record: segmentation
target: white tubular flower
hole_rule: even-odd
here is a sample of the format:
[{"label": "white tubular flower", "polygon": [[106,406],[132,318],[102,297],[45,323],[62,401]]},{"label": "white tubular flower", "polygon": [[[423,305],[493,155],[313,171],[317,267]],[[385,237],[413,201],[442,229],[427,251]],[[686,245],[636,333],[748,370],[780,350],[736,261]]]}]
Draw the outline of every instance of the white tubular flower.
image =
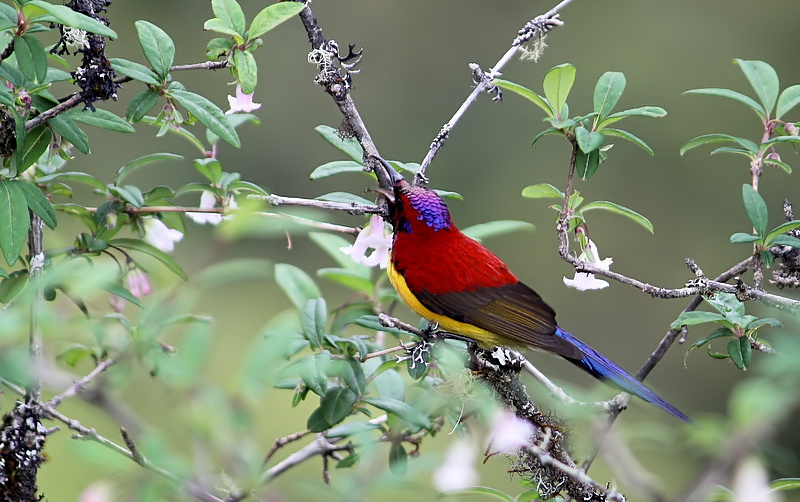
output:
[{"label": "white tubular flower", "polygon": [[768,474],[759,460],[756,457],[752,456],[743,460],[738,467],[733,479],[733,502],[750,502],[754,501],[765,502],[779,502],[779,494],[771,489]]},{"label": "white tubular flower", "polygon": [[238,112],[243,112],[248,113],[261,107],[261,103],[253,103],[253,93],[249,94],[243,93],[241,85],[237,84],[236,91],[236,96],[228,96],[228,98],[230,109],[224,113],[231,114]]},{"label": "white tubular flower", "polygon": [[443,462],[433,473],[432,479],[434,487],[441,492],[449,492],[461,490],[477,485],[479,479],[479,475],[475,465],[477,455],[476,446],[473,442],[467,439],[459,438],[452,442],[445,453]]},{"label": "white tubular flower", "polygon": [[[223,219],[227,220],[231,219],[233,215],[222,216],[222,214],[216,213],[187,212],[186,215],[196,223],[199,224],[205,224],[218,225]],[[211,191],[202,191],[199,207],[201,208],[208,209],[216,207],[217,198]],[[232,197],[227,200],[227,209],[237,209],[238,205]]]},{"label": "white tubular flower", "polygon": [[[575,288],[581,291],[600,289],[608,287],[609,283],[603,280],[597,279],[594,274],[581,272],[576,272],[573,280],[563,276],[564,285]],[[597,248],[593,241],[588,240],[588,244],[579,257],[580,260],[590,263],[604,270],[609,270],[614,260],[610,257],[600,260]]]},{"label": "white tubular flower", "polygon": [[533,425],[530,423],[505,410],[500,410],[495,415],[492,421],[489,438],[491,443],[492,450],[503,453],[513,453],[518,449],[528,444],[531,436],[534,432]]},{"label": "white tubular flower", "polygon": [[[392,239],[385,227],[383,219],[378,215],[373,215],[370,219],[370,223],[364,227],[357,237],[355,243],[351,246],[342,247],[340,250],[351,257],[354,262],[366,265],[372,267],[378,265],[383,269],[387,267],[389,252],[391,245]],[[374,252],[367,256],[367,251],[374,248]]]},{"label": "white tubular flower", "polygon": [[183,238],[183,233],[177,230],[168,228],[160,219],[152,217],[144,218],[144,223],[145,233],[144,240],[148,243],[160,250],[166,252],[173,252],[175,244]]},{"label": "white tubular flower", "polygon": [[78,496],[78,502],[112,502],[113,498],[113,485],[107,481],[99,481],[91,484]]}]

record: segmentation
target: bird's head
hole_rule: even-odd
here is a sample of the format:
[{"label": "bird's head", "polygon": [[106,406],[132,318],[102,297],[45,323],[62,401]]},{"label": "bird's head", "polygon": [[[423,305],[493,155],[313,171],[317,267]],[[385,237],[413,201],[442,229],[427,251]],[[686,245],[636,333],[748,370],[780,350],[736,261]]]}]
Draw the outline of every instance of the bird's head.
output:
[{"label": "bird's head", "polygon": [[440,196],[434,191],[424,187],[411,184],[402,179],[394,183],[394,201],[390,203],[390,209],[392,216],[395,233],[429,233],[454,228],[448,208]]}]

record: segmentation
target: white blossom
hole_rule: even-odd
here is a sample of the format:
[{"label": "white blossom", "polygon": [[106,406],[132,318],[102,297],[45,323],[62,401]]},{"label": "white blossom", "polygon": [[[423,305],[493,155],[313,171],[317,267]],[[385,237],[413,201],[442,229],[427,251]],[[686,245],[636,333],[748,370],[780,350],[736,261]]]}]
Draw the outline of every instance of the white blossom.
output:
[{"label": "white blossom", "polygon": [[737,469],[733,479],[733,502],[779,502],[778,494],[770,490],[768,474],[759,460],[755,457],[751,457],[742,461]]},{"label": "white blossom", "polygon": [[491,425],[489,438],[492,450],[504,453],[512,453],[516,450],[528,444],[534,429],[532,424],[505,410],[500,410],[494,415]]},{"label": "white blossom", "polygon": [[443,463],[433,471],[432,481],[435,488],[441,492],[448,492],[462,490],[477,485],[479,479],[479,475],[475,465],[477,454],[475,443],[467,439],[459,438],[450,443],[445,453]]},{"label": "white blossom", "polygon": [[166,252],[173,252],[175,244],[183,238],[183,233],[177,230],[168,228],[161,220],[154,217],[144,218],[144,225],[145,233],[144,240],[148,243],[160,250]]},{"label": "white blossom", "polygon": [[[231,219],[233,215],[222,216],[222,214],[216,213],[187,212],[186,215],[198,224],[205,224],[218,225],[223,219],[227,220]],[[199,207],[204,209],[208,209],[216,207],[217,198],[211,191],[202,191]],[[237,209],[238,205],[232,197],[227,200],[227,209]]]},{"label": "white blossom", "polygon": [[[372,267],[378,265],[382,268],[386,268],[388,261],[389,253],[391,246],[392,238],[386,229],[383,219],[378,215],[373,215],[370,219],[369,224],[364,227],[357,237],[353,245],[340,248],[340,250],[351,257],[354,262],[363,264]],[[367,253],[370,248],[375,250],[367,257]]]},{"label": "white blossom", "polygon": [[[563,276],[564,284],[582,291],[606,288],[610,283],[596,278],[594,274],[581,272],[576,272],[573,280]],[[594,242],[589,239],[586,247],[578,258],[604,270],[609,270],[612,263],[613,259],[609,257],[602,260],[599,259],[599,253]]]},{"label": "white blossom", "polygon": [[84,490],[81,493],[78,497],[78,502],[112,502],[113,487],[111,483],[107,481],[99,481],[91,484]]},{"label": "white blossom", "polygon": [[231,114],[238,112],[243,112],[248,113],[261,107],[261,103],[253,103],[253,93],[249,94],[245,94],[242,90],[241,85],[237,83],[236,92],[236,96],[228,96],[228,98],[230,109],[224,113]]}]

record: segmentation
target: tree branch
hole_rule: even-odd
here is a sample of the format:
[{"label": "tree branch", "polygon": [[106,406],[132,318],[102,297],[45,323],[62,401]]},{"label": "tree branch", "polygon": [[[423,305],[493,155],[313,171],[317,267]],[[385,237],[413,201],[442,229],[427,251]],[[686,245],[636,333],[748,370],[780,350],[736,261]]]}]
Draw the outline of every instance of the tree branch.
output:
[{"label": "tree branch", "polygon": [[477,64],[469,65],[473,71],[473,76],[476,86],[452,117],[442,128],[433,141],[414,179],[414,184],[418,184],[426,180],[425,174],[433,159],[446,141],[451,131],[482,92],[492,92],[495,88],[491,81],[501,74],[500,70],[509,62],[524,43],[534,37],[543,37],[553,28],[564,24],[558,18],[558,12],[572,0],[563,0],[548,12],[535,18],[527,23],[518,33],[511,46],[495,65],[486,72],[482,71]]}]

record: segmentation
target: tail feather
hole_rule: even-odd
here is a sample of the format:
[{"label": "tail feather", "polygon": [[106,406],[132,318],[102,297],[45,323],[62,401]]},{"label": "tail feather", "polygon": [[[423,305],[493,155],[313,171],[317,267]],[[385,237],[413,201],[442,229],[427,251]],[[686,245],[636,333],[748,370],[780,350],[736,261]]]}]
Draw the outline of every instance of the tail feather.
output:
[{"label": "tail feather", "polygon": [[583,359],[564,358],[585,370],[596,378],[610,382],[624,391],[632,394],[666,411],[684,421],[691,422],[690,418],[658,395],[640,381],[610,360],[563,329],[557,326],[556,335],[573,344],[580,349],[583,354]]}]

